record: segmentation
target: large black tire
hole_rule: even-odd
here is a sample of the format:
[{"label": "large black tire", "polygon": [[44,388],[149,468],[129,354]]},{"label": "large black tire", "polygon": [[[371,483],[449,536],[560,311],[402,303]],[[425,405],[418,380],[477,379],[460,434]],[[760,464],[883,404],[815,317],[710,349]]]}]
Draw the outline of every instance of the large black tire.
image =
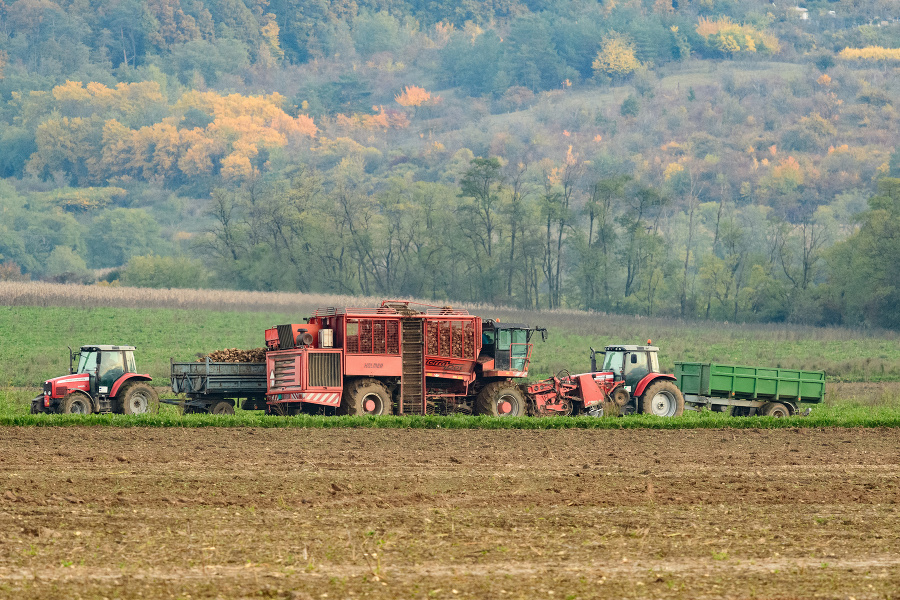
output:
[{"label": "large black tire", "polygon": [[59,406],[60,413],[65,414],[91,414],[93,410],[91,401],[85,394],[73,392],[66,395],[63,399]]},{"label": "large black tire", "polygon": [[776,402],[770,402],[765,404],[759,409],[759,413],[763,416],[770,416],[778,418],[788,417],[791,414],[789,409],[784,404]]},{"label": "large black tire", "polygon": [[118,393],[117,412],[128,415],[144,414],[157,410],[159,402],[158,395],[154,389],[146,383],[141,381],[125,383]]},{"label": "large black tire", "polygon": [[223,415],[232,415],[235,413],[233,405],[229,402],[224,400],[213,404],[211,407],[209,412],[212,414]]},{"label": "large black tire", "polygon": [[340,406],[342,414],[351,415],[391,415],[391,395],[387,388],[380,382],[374,379],[359,379],[345,387]]},{"label": "large black tire", "polygon": [[651,414],[659,416],[667,417],[682,416],[684,409],[684,398],[681,392],[677,387],[674,382],[667,380],[658,380],[650,385],[645,391],[642,397],[642,412],[646,414]]},{"label": "large black tire", "polygon": [[527,412],[527,405],[525,396],[521,390],[516,384],[505,381],[497,381],[489,384],[482,389],[476,400],[476,414],[498,417],[525,416]]}]

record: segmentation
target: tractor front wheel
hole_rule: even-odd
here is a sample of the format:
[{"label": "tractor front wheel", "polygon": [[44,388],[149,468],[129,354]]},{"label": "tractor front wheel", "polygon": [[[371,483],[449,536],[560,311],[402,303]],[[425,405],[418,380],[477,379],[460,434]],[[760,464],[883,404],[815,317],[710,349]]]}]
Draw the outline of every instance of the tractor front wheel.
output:
[{"label": "tractor front wheel", "polygon": [[630,402],[631,398],[630,393],[626,390],[624,386],[619,386],[612,391],[611,398],[612,402],[619,407],[623,407]]},{"label": "tractor front wheel", "polygon": [[44,395],[42,394],[32,399],[31,404],[31,414],[39,414],[44,413],[49,411],[45,409],[43,403]]},{"label": "tractor front wheel", "polygon": [[681,416],[684,409],[684,399],[682,394],[672,381],[664,380],[659,380],[649,386],[646,390],[642,398],[642,413],[666,417]]},{"label": "tractor front wheel", "polygon": [[144,414],[149,412],[158,406],[158,396],[155,390],[151,386],[144,382],[132,382],[134,383],[125,384],[118,394],[119,400],[118,412],[128,415]]},{"label": "tractor front wheel", "polygon": [[90,399],[82,393],[70,393],[65,396],[60,404],[60,412],[63,414],[92,414],[92,404]]},{"label": "tractor front wheel", "polygon": [[374,379],[360,379],[346,387],[341,401],[341,413],[349,415],[391,415],[391,395],[387,388],[380,382]]},{"label": "tractor front wheel", "polygon": [[476,399],[476,414],[503,417],[525,416],[527,412],[527,405],[525,397],[520,388],[515,384],[504,381],[490,383],[484,387]]}]

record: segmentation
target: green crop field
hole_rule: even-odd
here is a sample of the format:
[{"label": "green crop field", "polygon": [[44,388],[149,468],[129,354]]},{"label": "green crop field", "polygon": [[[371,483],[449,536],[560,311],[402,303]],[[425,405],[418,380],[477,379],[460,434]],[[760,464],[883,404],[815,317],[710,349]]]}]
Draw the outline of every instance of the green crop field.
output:
[{"label": "green crop field", "polygon": [[[546,343],[535,336],[531,379],[543,378],[564,369],[578,373],[589,369],[589,347],[599,348],[612,343],[639,343],[651,338],[661,349],[661,366],[670,372],[676,360],[707,361],[826,370],[830,387],[825,405],[815,407],[813,417],[787,420],[809,426],[867,424],[871,426],[892,426],[900,421],[900,347],[893,332],[697,323],[564,312],[524,312],[482,307],[470,309],[476,314],[546,326],[550,332]],[[462,417],[375,421],[336,419],[263,417],[261,413],[241,412],[227,420],[203,416],[181,417],[173,407],[163,406],[159,415],[134,420],[113,416],[69,417],[28,416],[28,403],[45,379],[68,372],[68,346],[75,348],[88,342],[136,345],[139,371],[149,372],[165,398],[170,358],[181,361],[196,360],[199,355],[223,348],[251,348],[264,346],[264,329],[277,324],[301,321],[310,310],[300,307],[297,313],[210,310],[206,309],[2,306],[0,312],[0,416],[5,424],[79,424],[208,426],[213,425],[296,426],[368,425],[382,427],[487,427],[487,420]],[[577,419],[558,424],[554,419],[525,426],[519,420],[496,426],[537,427],[658,426],[662,427],[767,426],[768,419],[733,419],[708,413],[690,413],[676,423],[656,424],[652,418],[635,416],[624,419],[603,419],[606,424]]]}]

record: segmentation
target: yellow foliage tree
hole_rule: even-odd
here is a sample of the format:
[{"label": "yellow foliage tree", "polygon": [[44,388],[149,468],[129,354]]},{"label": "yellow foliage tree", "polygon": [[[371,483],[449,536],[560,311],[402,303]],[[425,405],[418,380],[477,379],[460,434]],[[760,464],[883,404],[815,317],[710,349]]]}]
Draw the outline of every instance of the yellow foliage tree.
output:
[{"label": "yellow foliage tree", "polygon": [[[40,125],[36,133],[37,150],[29,162],[29,170],[42,176],[55,170],[70,171],[81,183],[102,183],[114,177],[137,177],[149,180],[167,180],[213,174],[218,167],[228,178],[234,179],[256,175],[252,162],[262,149],[279,148],[317,136],[317,126],[308,115],[291,116],[283,110],[284,98],[277,94],[266,96],[220,95],[213,92],[188,92],[173,106],[168,106],[156,82],[122,83],[113,88],[94,82],[84,84],[70,81],[54,88],[48,96],[49,108],[68,115],[49,119]],[[137,122],[145,122],[146,115],[156,105],[169,111],[171,115],[155,123],[137,128],[129,126],[130,116],[140,117]],[[191,109],[199,110],[213,119],[205,126],[179,128],[182,116]],[[383,110],[370,118],[381,119],[383,128],[396,127],[403,114],[395,118]]]},{"label": "yellow foliage tree", "polygon": [[600,52],[592,63],[592,67],[595,73],[614,77],[624,77],[632,73],[642,66],[640,61],[636,58],[634,45],[624,37],[618,34],[613,34],[603,40]]},{"label": "yellow foliage tree", "polygon": [[734,22],[728,17],[724,16],[714,19],[700,17],[695,31],[706,40],[707,44],[727,54],[731,54],[738,51],[757,52],[760,48],[764,53],[775,54],[781,51],[780,42],[774,35],[761,31],[750,25],[743,25]]},{"label": "yellow foliage tree", "polygon": [[431,99],[431,94],[424,89],[416,86],[406,86],[405,91],[395,97],[396,102],[402,106],[407,107],[416,107],[420,106]]},{"label": "yellow foliage tree", "polygon": [[886,61],[900,61],[900,48],[885,48],[878,46],[869,46],[862,48],[846,48],[839,53],[839,57],[846,60],[863,60]]},{"label": "yellow foliage tree", "polygon": [[279,37],[280,33],[280,29],[276,20],[276,14],[269,13],[265,15],[266,22],[261,28],[260,32],[267,45],[272,56],[278,60],[284,59],[284,51],[280,46]]}]

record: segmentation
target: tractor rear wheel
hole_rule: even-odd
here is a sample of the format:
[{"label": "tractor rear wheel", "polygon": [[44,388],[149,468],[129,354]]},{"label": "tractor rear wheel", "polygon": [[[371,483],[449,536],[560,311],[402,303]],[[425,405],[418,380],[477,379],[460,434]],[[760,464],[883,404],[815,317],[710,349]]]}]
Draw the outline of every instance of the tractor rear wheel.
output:
[{"label": "tractor rear wheel", "polygon": [[144,414],[152,411],[157,407],[159,402],[157,393],[151,386],[144,382],[140,381],[125,384],[118,394],[119,403],[117,412],[128,415]]},{"label": "tractor rear wheel", "polygon": [[516,384],[506,381],[492,382],[484,387],[476,399],[476,414],[500,417],[526,416],[527,412],[527,405],[525,397],[521,390]]},{"label": "tractor rear wheel", "polygon": [[341,401],[341,413],[348,415],[391,415],[391,395],[387,388],[380,382],[374,379],[360,379],[346,387]]},{"label": "tractor rear wheel", "polygon": [[223,415],[232,415],[235,413],[233,405],[229,402],[224,400],[213,404],[210,410],[210,414]]},{"label": "tractor rear wheel", "polygon": [[681,416],[684,409],[684,399],[682,394],[672,381],[664,380],[658,380],[646,389],[642,398],[642,413],[666,417]]},{"label": "tractor rear wheel", "polygon": [[60,412],[63,414],[92,414],[92,404],[90,399],[82,393],[70,393],[65,396],[60,404]]},{"label": "tractor rear wheel", "polygon": [[763,405],[759,411],[762,416],[770,416],[778,418],[781,418],[790,416],[790,411],[784,404],[776,402],[770,402]]}]

